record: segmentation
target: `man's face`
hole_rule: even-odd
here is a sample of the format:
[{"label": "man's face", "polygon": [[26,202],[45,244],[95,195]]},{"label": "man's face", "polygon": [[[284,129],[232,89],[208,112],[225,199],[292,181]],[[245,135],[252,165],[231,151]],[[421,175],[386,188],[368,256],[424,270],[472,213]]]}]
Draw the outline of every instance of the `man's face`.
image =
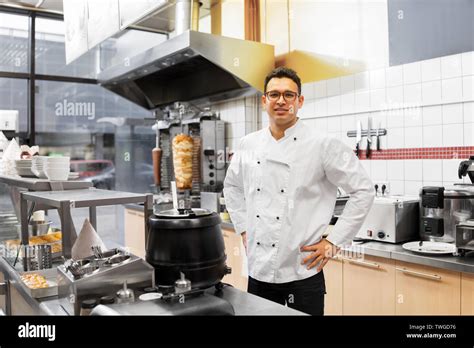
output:
[{"label": "man's face", "polygon": [[298,87],[296,83],[289,78],[284,77],[282,78],[273,78],[267,83],[266,94],[262,96],[262,100],[263,106],[266,110],[270,118],[270,122],[280,126],[291,124],[295,121],[298,111],[303,105],[304,97],[298,95]]}]

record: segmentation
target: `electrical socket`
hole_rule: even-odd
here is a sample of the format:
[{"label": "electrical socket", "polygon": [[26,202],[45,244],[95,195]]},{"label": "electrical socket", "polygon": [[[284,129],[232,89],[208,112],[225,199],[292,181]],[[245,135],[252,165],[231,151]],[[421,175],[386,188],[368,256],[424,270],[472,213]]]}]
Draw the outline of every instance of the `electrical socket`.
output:
[{"label": "electrical socket", "polygon": [[390,193],[390,184],[389,182],[381,181],[375,181],[377,182],[373,182],[375,188],[375,185],[378,185],[377,194],[377,196],[382,196],[382,186],[385,185],[385,188],[383,196],[388,196]]}]

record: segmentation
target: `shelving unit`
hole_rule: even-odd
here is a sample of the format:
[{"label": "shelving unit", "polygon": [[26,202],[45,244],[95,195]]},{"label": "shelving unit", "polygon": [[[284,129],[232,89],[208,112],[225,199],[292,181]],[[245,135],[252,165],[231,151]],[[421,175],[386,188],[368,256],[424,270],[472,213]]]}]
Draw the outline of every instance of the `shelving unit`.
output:
[{"label": "shelving unit", "polygon": [[[144,203],[145,221],[147,221],[153,206],[153,194],[138,194],[126,192],[103,190],[92,188],[88,189],[59,191],[26,192],[21,193],[20,205],[21,213],[21,245],[28,245],[29,240],[28,229],[29,216],[34,210],[41,209],[57,209],[60,217],[62,236],[62,255],[66,258],[71,258],[71,250],[76,238],[76,235],[71,216],[71,209],[78,208],[88,207],[91,224],[96,228],[96,207],[134,203]],[[28,202],[32,202],[32,208],[28,213]],[[26,269],[26,258],[22,264]],[[148,232],[145,228],[145,239]]]}]

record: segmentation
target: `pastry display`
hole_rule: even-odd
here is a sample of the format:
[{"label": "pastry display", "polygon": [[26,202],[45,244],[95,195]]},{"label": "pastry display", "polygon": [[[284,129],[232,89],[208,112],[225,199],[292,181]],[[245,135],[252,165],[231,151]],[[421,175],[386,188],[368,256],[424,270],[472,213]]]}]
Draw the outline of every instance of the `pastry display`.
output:
[{"label": "pastry display", "polygon": [[192,165],[193,153],[193,140],[190,136],[183,134],[179,134],[173,138],[172,145],[173,161],[175,178],[177,188],[183,190],[192,188],[193,169]]}]

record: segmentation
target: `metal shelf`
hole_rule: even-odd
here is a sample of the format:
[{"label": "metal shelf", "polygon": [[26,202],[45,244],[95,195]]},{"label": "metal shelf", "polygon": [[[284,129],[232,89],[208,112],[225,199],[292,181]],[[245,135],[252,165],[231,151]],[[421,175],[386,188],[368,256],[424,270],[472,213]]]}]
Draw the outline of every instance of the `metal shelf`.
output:
[{"label": "metal shelf", "polygon": [[[153,206],[153,194],[138,194],[127,192],[103,190],[92,188],[88,189],[59,191],[25,192],[21,193],[20,205],[21,211],[21,244],[28,245],[29,241],[28,226],[29,217],[28,208],[28,201],[33,202],[35,206],[41,206],[47,208],[57,209],[61,220],[62,242],[62,253],[65,258],[71,258],[71,253],[72,247],[77,237],[72,220],[71,209],[76,208],[89,207],[89,215],[91,223],[95,229],[97,225],[96,206],[102,206],[117,205],[133,203],[144,203],[145,221],[147,221],[151,210]],[[23,266],[26,268],[26,258]],[[149,231],[145,229],[146,235]]]},{"label": "metal shelf", "polygon": [[[53,181],[36,178],[26,178],[18,176],[10,176],[0,175],[0,184],[4,184],[8,186],[10,196],[15,213],[17,221],[21,221],[20,193],[26,191],[58,191],[80,189],[84,189],[92,186],[92,182],[82,181]],[[37,205],[35,209],[40,209]],[[30,209],[34,209],[33,205]]]},{"label": "metal shelf", "polygon": [[104,190],[92,188],[87,189],[62,191],[47,191],[26,193],[22,194],[24,198],[30,201],[51,206],[49,207],[60,208],[63,201],[69,201],[72,208],[76,208],[96,206],[105,206],[109,205],[145,202],[146,195],[127,192]]},{"label": "metal shelf", "polygon": [[61,190],[82,189],[87,188],[92,186],[92,182],[82,181],[52,181],[44,179],[32,178],[28,178],[8,176],[4,176],[0,175],[0,182],[14,187],[23,188],[32,191],[50,191]]}]

